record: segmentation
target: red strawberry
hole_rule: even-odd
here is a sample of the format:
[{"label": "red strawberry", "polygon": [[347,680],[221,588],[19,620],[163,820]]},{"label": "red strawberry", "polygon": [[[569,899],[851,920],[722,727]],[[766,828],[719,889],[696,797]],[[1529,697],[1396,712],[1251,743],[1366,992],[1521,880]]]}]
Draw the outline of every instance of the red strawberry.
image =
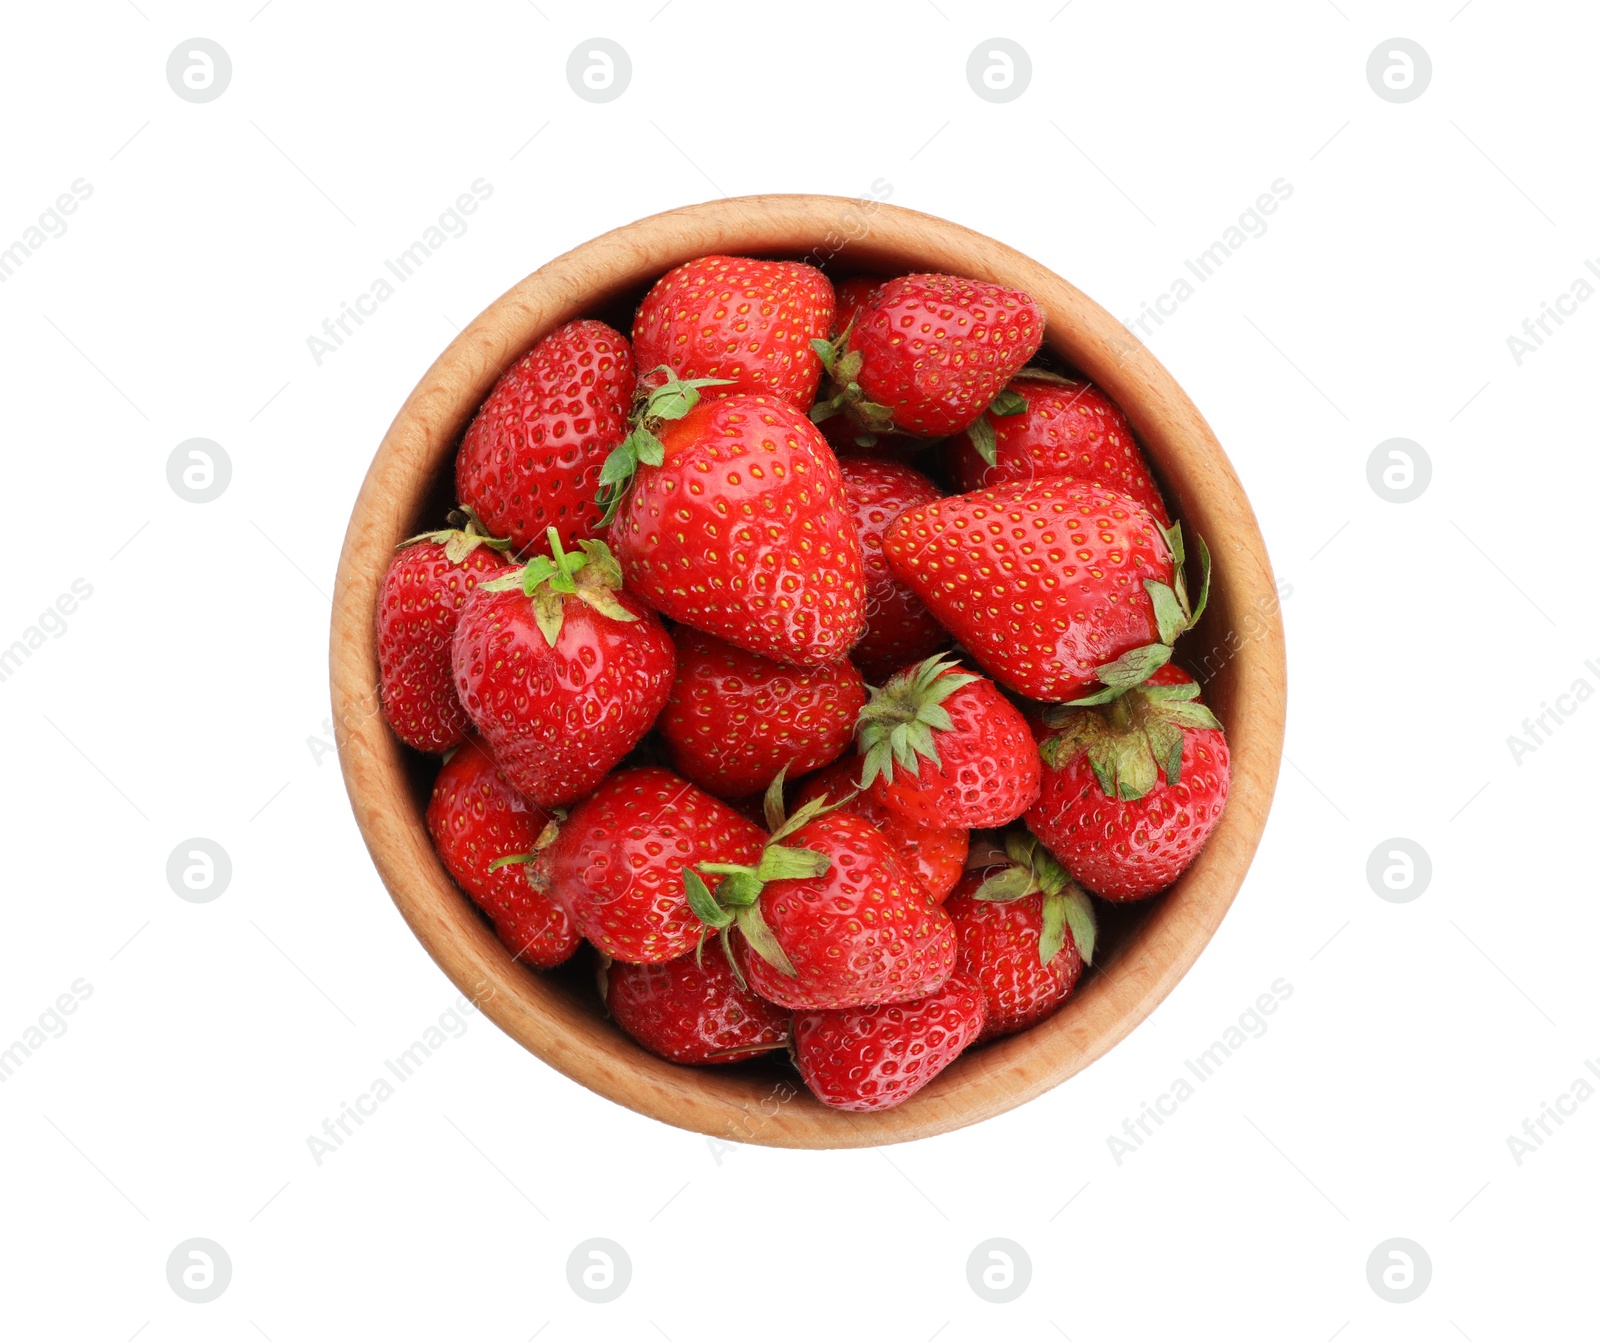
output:
[{"label": "red strawberry", "polygon": [[473,521],[467,519],[466,530],[435,531],[406,544],[390,563],[380,586],[377,607],[377,639],[381,699],[386,719],[401,741],[421,751],[442,752],[462,742],[471,724],[467,714],[458,700],[451,675],[451,646],[462,606],[480,582],[504,572],[509,562],[496,551],[507,543],[487,537]]},{"label": "red strawberry", "polygon": [[910,667],[871,692],[871,702],[861,711],[858,743],[864,759],[861,781],[885,807],[926,828],[997,828],[1022,815],[1038,796],[1040,769],[1038,751],[1025,718],[986,678],[958,670],[955,661],[935,656]]},{"label": "red strawberry", "polygon": [[1025,368],[966,434],[949,440],[950,471],[962,492],[999,488],[1011,483],[1065,477],[1110,487],[1128,495],[1166,527],[1170,519],[1164,502],[1123,412],[1094,384]]},{"label": "red strawberry", "polygon": [[849,335],[833,345],[818,341],[816,347],[832,380],[832,395],[818,404],[816,418],[846,410],[869,428],[895,427],[920,437],[935,438],[958,432],[972,424],[1040,347],[1045,327],[1044,313],[1028,294],[993,284],[940,274],[913,274],[889,280],[859,303]]},{"label": "red strawberry", "polygon": [[1012,862],[967,873],[945,906],[954,921],[959,947],[956,973],[979,984],[987,1000],[987,1019],[980,1038],[987,1039],[1017,1031],[1053,1012],[1069,996],[1094,952],[1096,925],[1090,900],[1043,847],[1024,834],[1012,834],[1005,841]]},{"label": "red strawberry", "polygon": [[803,411],[810,409],[818,387],[822,365],[809,342],[828,336],[834,316],[834,293],[829,280],[813,267],[799,263],[710,255],[682,264],[658,280],[641,303],[632,330],[640,370],[666,365],[676,377],[726,379],[732,384],[711,393],[711,400],[741,392],[770,394]]},{"label": "red strawberry", "polygon": [[1040,748],[1046,763],[1040,798],[1026,816],[1026,823],[1077,880],[1106,899],[1120,901],[1144,898],[1167,888],[1195,858],[1221,817],[1229,787],[1229,752],[1220,723],[1198,699],[1199,688],[1188,674],[1168,663],[1143,684],[1096,706],[1046,709],[1047,733]]},{"label": "red strawberry", "polygon": [[837,803],[839,812],[858,816],[879,829],[906,867],[914,873],[937,902],[943,902],[963,874],[968,852],[969,837],[966,828],[932,829],[911,823],[876,799],[872,793],[856,788],[861,766],[857,757],[851,754],[805,780],[796,797],[798,805],[820,797],[830,803]]},{"label": "red strawberry", "polygon": [[500,377],[466,430],[456,460],[456,493],[496,534],[509,536],[518,551],[541,541],[552,526],[567,546],[600,534],[601,508],[594,502],[602,464],[628,431],[627,420],[635,389],[634,361],[626,338],[600,321],[571,321],[545,338]]},{"label": "red strawberry", "polygon": [[603,972],[604,996],[611,1014],[618,1026],[650,1052],[679,1064],[702,1065],[731,1063],[761,1051],[784,1047],[789,1031],[789,1014],[739,985],[724,954],[708,950],[702,957],[691,952],[669,961],[646,964],[613,963]]},{"label": "red strawberry", "polygon": [[459,698],[513,785],[540,806],[564,805],[585,796],[649,730],[669,694],[674,666],[673,644],[653,613],[622,589],[621,573],[604,543],[580,541],[581,554],[566,553],[553,526],[549,534],[552,552],[479,589],[463,610],[453,644],[453,666]]},{"label": "red strawberry", "polygon": [[917,1001],[828,1012],[801,1012],[794,1017],[792,1053],[805,1084],[829,1108],[858,1112],[882,1111],[904,1102],[931,1081],[980,1035],[986,1016],[986,995],[971,983],[953,976],[939,991]]},{"label": "red strawberry", "polygon": [[856,275],[834,282],[835,310],[831,334],[838,336],[849,328],[859,309],[885,282],[884,276]]},{"label": "red strawberry", "polygon": [[675,770],[719,797],[735,798],[765,791],[779,771],[802,775],[839,757],[853,742],[856,717],[868,697],[860,674],[848,660],[813,670],[792,668],[686,627],[676,632],[677,670],[670,697],[657,724]]},{"label": "red strawberry", "polygon": [[567,908],[583,936],[616,960],[645,963],[673,960],[696,948],[704,929],[685,899],[683,869],[699,862],[749,863],[758,859],[768,838],[762,829],[665,768],[648,767],[615,772],[574,809],[549,848],[547,868],[552,896]]},{"label": "red strawberry", "polygon": [[907,663],[925,658],[949,642],[947,633],[912,591],[893,574],[883,554],[883,534],[902,512],[937,500],[942,494],[930,480],[909,467],[884,460],[840,460],[846,495],[861,545],[866,579],[866,632],[851,651],[851,658],[869,680],[878,683]]},{"label": "red strawberry", "polygon": [[841,660],[860,635],[864,621],[862,559],[835,456],[814,426],[799,412],[772,397],[741,395],[701,402],[695,389],[676,382],[652,396],[641,431],[649,441],[618,463],[607,484],[620,491],[632,474],[611,529],[611,541],[631,590],[667,616],[744,648],[797,666],[825,666]]},{"label": "red strawberry", "polygon": [[767,794],[771,839],[755,864],[701,863],[697,871],[720,878],[714,895],[695,872],[685,869],[684,882],[691,905],[708,927],[726,931],[737,925],[734,954],[748,984],[769,1001],[795,1009],[834,1009],[915,999],[936,991],[947,979],[954,961],[954,937],[948,918],[878,830],[859,817],[838,813],[820,814],[822,803],[810,802],[785,821],[782,816],[780,779]]},{"label": "red strawberry", "polygon": [[544,969],[567,961],[581,941],[566,911],[530,883],[521,864],[538,853],[552,819],[517,793],[487,753],[475,742],[467,742],[447,759],[436,778],[425,819],[440,858],[454,879],[489,916],[501,940],[519,958]]},{"label": "red strawberry", "polygon": [[1164,530],[1150,514],[1120,492],[1098,485],[1057,478],[947,498],[902,514],[885,535],[884,551],[890,565],[988,672],[1013,691],[1044,702],[1070,699],[1097,680],[1123,687],[1141,682],[1171,655],[1172,643],[1204,610],[1210,558],[1198,541],[1203,575],[1200,600],[1191,611],[1184,581],[1181,529]]}]

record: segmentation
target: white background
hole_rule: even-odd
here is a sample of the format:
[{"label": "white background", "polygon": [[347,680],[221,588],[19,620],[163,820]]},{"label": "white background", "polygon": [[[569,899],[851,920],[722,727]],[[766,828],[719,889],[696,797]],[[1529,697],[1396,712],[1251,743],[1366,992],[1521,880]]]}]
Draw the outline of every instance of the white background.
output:
[{"label": "white background", "polygon": [[[1518,764],[1506,739],[1600,658],[1593,622],[1596,302],[1517,365],[1505,341],[1600,255],[1594,160],[1596,17],[1580,4],[1272,0],[1232,5],[922,1],[807,8],[707,0],[363,5],[90,0],[5,8],[0,248],[81,177],[94,193],[0,288],[11,558],[0,586],[0,647],[83,578],[94,593],[1,687],[6,857],[0,1047],[82,979],[93,995],[0,1086],[2,1331],[18,1338],[707,1338],[1434,1339],[1592,1336],[1597,1096],[1517,1165],[1506,1141],[1600,1057],[1591,845],[1596,706],[1586,704]],[[319,1168],[306,1143],[455,997],[390,905],[357,837],[325,728],[327,599],[348,511],[373,449],[410,386],[460,325],[537,264],[622,221],[723,193],[892,190],[891,200],[970,224],[1033,255],[1127,318],[1281,177],[1293,196],[1149,342],[1214,424],[1253,500],[1287,596],[1292,708],[1282,780],[1260,855],[1218,937],[1163,1007],[1105,1060],[1041,1100],[962,1134],[853,1154],[724,1149],[612,1107],[534,1060],[478,1016]],[[306,340],[480,176],[494,191],[469,225],[319,367]],[[1120,1166],[1106,1142],[1278,978],[1294,993],[1244,1048]],[[613,103],[580,101],[563,74],[574,45],[601,34],[625,45],[634,80]],[[211,104],[180,101],[165,81],[168,52],[200,34],[232,55],[232,85]],[[634,1278],[614,1304],[587,1304],[566,1285],[568,1252],[596,1235],[625,1246]],[[1033,84],[1012,103],[984,102],[966,84],[967,54],[998,34],[1031,53]],[[234,478],[215,503],[184,503],[165,480],[172,447],[199,435],[226,447]],[[180,902],[164,877],[169,852],[194,835],[224,846],[234,877],[214,903]],[[234,1277],[213,1304],[179,1300],[164,1273],[173,1246],[200,1235],[226,1247]],[[1434,70],[1424,96],[1396,106],[1367,85],[1368,53],[1396,34],[1423,44]],[[967,1285],[968,1253],[993,1236],[1025,1247],[1033,1281],[1014,1304],[988,1304]],[[1414,1304],[1380,1300],[1365,1277],[1372,1248],[1398,1235],[1425,1247],[1434,1276]],[[1386,502],[1366,482],[1368,454],[1396,435],[1424,445],[1434,476],[1415,503]],[[1369,853],[1395,835],[1428,851],[1433,881],[1412,903],[1380,901],[1364,875]]]}]

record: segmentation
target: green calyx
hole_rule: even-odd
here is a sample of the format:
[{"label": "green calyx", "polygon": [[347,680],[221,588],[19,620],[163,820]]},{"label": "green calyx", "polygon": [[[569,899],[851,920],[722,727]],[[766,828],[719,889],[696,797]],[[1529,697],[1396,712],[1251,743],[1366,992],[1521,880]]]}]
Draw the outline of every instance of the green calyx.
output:
[{"label": "green calyx", "polygon": [[1082,707],[1110,703],[1133,688],[1142,686],[1156,670],[1170,661],[1177,638],[1197,624],[1208,603],[1211,569],[1209,549],[1199,535],[1194,538],[1202,576],[1198,600],[1191,603],[1184,570],[1186,556],[1181,523],[1162,531],[1173,562],[1173,582],[1170,586],[1147,578],[1144,583],[1157,623],[1160,641],[1135,648],[1095,670],[1103,689],[1071,701],[1070,707]]},{"label": "green calyx", "polygon": [[810,343],[822,364],[829,385],[810,412],[812,422],[819,424],[840,413],[847,413],[863,432],[860,437],[870,439],[875,434],[889,431],[893,427],[891,407],[868,400],[858,381],[863,359],[860,351],[849,351],[848,344],[854,320],[835,340],[813,339]]},{"label": "green calyx", "polygon": [[1209,708],[1198,702],[1199,685],[1192,682],[1170,685],[1140,684],[1102,702],[1102,694],[1044,710],[1044,724],[1059,731],[1040,744],[1041,757],[1048,766],[1059,769],[1084,753],[1104,794],[1118,801],[1139,801],[1163,777],[1169,787],[1180,783],[1185,729],[1222,729],[1222,725]]},{"label": "green calyx", "polygon": [[1092,963],[1097,938],[1097,923],[1090,898],[1049,850],[1028,832],[1018,831],[1007,834],[1004,845],[1011,862],[982,883],[972,897],[985,901],[1008,902],[1036,894],[1042,895],[1042,928],[1039,948],[1040,964],[1048,965],[1064,948],[1068,930],[1084,964]]},{"label": "green calyx", "polygon": [[[754,952],[780,973],[792,978],[798,973],[762,916],[759,901],[767,881],[807,879],[823,875],[832,867],[829,856],[809,849],[784,846],[781,841],[839,805],[819,796],[786,818],[783,803],[784,769],[773,781],[764,797],[764,812],[771,836],[756,865],[704,862],[681,868],[686,900],[705,928],[696,952],[698,964],[707,934],[718,933],[738,983],[746,987],[725,932],[736,925]],[[715,888],[707,884],[706,876],[717,877]]]},{"label": "green calyx", "polygon": [[401,542],[399,549],[424,541],[442,545],[445,550],[445,557],[451,563],[460,563],[470,552],[481,545],[503,553],[511,548],[511,539],[494,537],[471,509],[463,505],[449,512],[447,528],[420,534]]},{"label": "green calyx", "polygon": [[922,759],[930,760],[936,767],[942,767],[935,734],[953,729],[953,723],[943,703],[951,694],[981,677],[952,669],[958,664],[951,658],[937,654],[908,671],[897,674],[880,688],[871,688],[869,701],[860,711],[857,722],[857,743],[864,760],[859,786],[866,789],[879,777],[890,783],[897,764],[915,776],[920,773]]},{"label": "green calyx", "polygon": [[594,540],[578,540],[579,553],[565,551],[555,527],[546,529],[551,554],[534,556],[524,566],[481,586],[488,591],[521,590],[533,603],[536,621],[549,646],[555,647],[564,622],[565,598],[574,597],[608,618],[623,622],[635,622],[639,617],[619,603],[616,594],[624,585],[620,566],[605,543]]},{"label": "green calyx", "polygon": [[664,448],[655,432],[663,423],[683,418],[699,403],[701,387],[733,384],[732,380],[712,378],[677,379],[668,365],[661,365],[648,376],[665,373],[667,378],[661,385],[648,390],[641,386],[630,421],[632,427],[628,435],[608,456],[601,470],[596,501],[604,510],[602,525],[607,524],[615,517],[630,481],[641,464],[660,466],[664,459]]},{"label": "green calyx", "polygon": [[969,441],[987,465],[992,466],[997,465],[997,441],[995,429],[990,417],[1011,417],[1025,413],[1028,407],[1027,399],[1009,387],[1001,391],[966,431]]}]

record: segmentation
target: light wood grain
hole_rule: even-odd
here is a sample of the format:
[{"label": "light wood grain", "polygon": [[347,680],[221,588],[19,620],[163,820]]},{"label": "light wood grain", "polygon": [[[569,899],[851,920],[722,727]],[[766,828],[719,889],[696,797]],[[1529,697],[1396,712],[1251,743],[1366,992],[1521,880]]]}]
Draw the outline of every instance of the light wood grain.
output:
[{"label": "light wood grain", "polygon": [[[332,693],[340,757],[354,813],[378,871],[404,918],[443,971],[505,1031],[546,1062],[602,1095],[665,1122],[726,1139],[790,1147],[855,1147],[904,1141],[951,1130],[1003,1112],[1061,1083],[1105,1053],[1148,1015],[1196,960],[1238,891],[1262,833],[1279,768],[1286,693],[1283,643],[1274,579],[1255,517],[1225,454],[1200,414],[1165,369],[1104,310],[1033,259],[958,225],[896,207],[841,198],[797,195],[733,199],[671,211],[608,233],[543,266],[491,305],[446,350],[418,383],[380,445],[355,504],[339,566],[330,647]],[[374,614],[377,587],[398,541],[438,518],[423,515],[447,486],[457,436],[499,373],[536,340],[561,323],[631,296],[671,265],[714,252],[812,258],[836,271],[943,271],[1006,283],[1034,294],[1048,314],[1047,346],[1105,388],[1127,413],[1186,531],[1204,534],[1216,561],[1210,610],[1186,641],[1187,661],[1204,671],[1205,697],[1228,728],[1233,786],[1223,819],[1201,856],[1056,1016],[1028,1032],[972,1051],[906,1104],[878,1116],[836,1114],[772,1072],[681,1067],[653,1058],[611,1025],[595,999],[513,963],[433,854],[422,819],[423,798],[377,708]]]}]

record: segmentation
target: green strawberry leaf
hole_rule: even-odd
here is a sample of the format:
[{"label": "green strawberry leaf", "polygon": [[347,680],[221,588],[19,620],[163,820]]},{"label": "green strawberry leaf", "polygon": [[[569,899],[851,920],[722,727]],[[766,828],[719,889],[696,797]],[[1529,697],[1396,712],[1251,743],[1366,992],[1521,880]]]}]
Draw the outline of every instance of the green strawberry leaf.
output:
[{"label": "green strawberry leaf", "polygon": [[1013,865],[986,879],[973,893],[973,898],[993,902],[1009,902],[1034,893],[1037,888],[1028,867]]},{"label": "green strawberry leaf", "polygon": [[1065,919],[1083,963],[1087,965],[1092,963],[1097,941],[1097,922],[1092,903],[1087,893],[1074,884],[1057,896],[1065,905]]},{"label": "green strawberry leaf", "polygon": [[664,446],[656,435],[642,426],[633,430],[628,439],[638,463],[660,467],[664,460]]},{"label": "green strawberry leaf", "polygon": [[508,865],[530,863],[536,860],[537,853],[504,855],[490,862],[488,869],[491,873]]},{"label": "green strawberry leaf", "polygon": [[1175,786],[1181,781],[1181,765],[1184,740],[1182,731],[1170,721],[1155,717],[1145,724],[1145,733],[1152,755],[1163,773],[1168,786]]},{"label": "green strawberry leaf", "polygon": [[1192,682],[1185,682],[1180,684],[1162,685],[1145,685],[1139,688],[1148,700],[1159,702],[1164,701],[1185,701],[1197,698],[1200,692],[1199,684]]},{"label": "green strawberry leaf", "polygon": [[785,822],[784,788],[787,765],[785,765],[774,778],[766,790],[763,801],[763,815],[769,834],[782,828]]},{"label": "green strawberry leaf", "polygon": [[989,412],[997,416],[1007,417],[1025,413],[1028,407],[1027,399],[1019,393],[1008,388],[1000,392],[989,405]]},{"label": "green strawberry leaf", "polygon": [[564,603],[562,595],[547,584],[539,587],[532,597],[535,620],[548,645],[552,648],[556,647],[564,622]]},{"label": "green strawberry leaf", "polygon": [[1196,702],[1167,701],[1159,703],[1155,711],[1161,719],[1176,726],[1203,729],[1222,730],[1222,724],[1207,706]]},{"label": "green strawberry leaf", "polygon": [[1195,545],[1198,552],[1201,569],[1201,585],[1199,597],[1189,618],[1188,627],[1193,627],[1200,619],[1204,613],[1208,603],[1211,580],[1211,557],[1207,546],[1202,537],[1197,534],[1195,538]]},{"label": "green strawberry leaf", "polygon": [[990,467],[997,464],[997,443],[995,431],[986,414],[981,414],[968,428],[966,432],[970,442],[982,460]]},{"label": "green strawberry leaf", "polygon": [[602,489],[624,483],[632,477],[638,464],[638,457],[633,435],[629,434],[608,456],[602,467],[598,483]]},{"label": "green strawberry leaf", "polygon": [[716,929],[725,928],[733,923],[735,917],[719,904],[701,876],[690,867],[684,866],[681,870],[686,899],[692,911],[707,928]]},{"label": "green strawberry leaf", "polygon": [[1096,669],[1096,674],[1102,683],[1114,689],[1124,690],[1136,687],[1171,659],[1172,647],[1163,642],[1147,645],[1131,650],[1115,660]]},{"label": "green strawberry leaf", "polygon": [[763,881],[815,878],[826,873],[833,863],[826,854],[803,848],[789,848],[770,843],[763,851],[756,870],[757,877]]},{"label": "green strawberry leaf", "polygon": [[1131,734],[1103,737],[1089,748],[1089,762],[1098,782],[1107,796],[1124,801],[1138,800],[1146,795],[1158,779],[1157,765],[1142,734]]},{"label": "green strawberry leaf", "polygon": [[754,952],[775,969],[789,978],[798,978],[798,973],[761,914],[759,904],[752,904],[738,910],[736,918],[739,929]]},{"label": "green strawberry leaf", "polygon": [[1187,616],[1172,588],[1155,580],[1145,579],[1144,586],[1150,598],[1157,623],[1161,641],[1169,646],[1175,643],[1177,638],[1187,627]]},{"label": "green strawberry leaf", "polygon": [[1040,965],[1048,965],[1064,947],[1068,929],[1066,899],[1061,892],[1044,896],[1042,903],[1042,922],[1038,952]]},{"label": "green strawberry leaf", "polygon": [[837,361],[837,354],[833,342],[819,338],[814,338],[809,342],[812,349],[818,356],[826,372],[832,375]]}]

